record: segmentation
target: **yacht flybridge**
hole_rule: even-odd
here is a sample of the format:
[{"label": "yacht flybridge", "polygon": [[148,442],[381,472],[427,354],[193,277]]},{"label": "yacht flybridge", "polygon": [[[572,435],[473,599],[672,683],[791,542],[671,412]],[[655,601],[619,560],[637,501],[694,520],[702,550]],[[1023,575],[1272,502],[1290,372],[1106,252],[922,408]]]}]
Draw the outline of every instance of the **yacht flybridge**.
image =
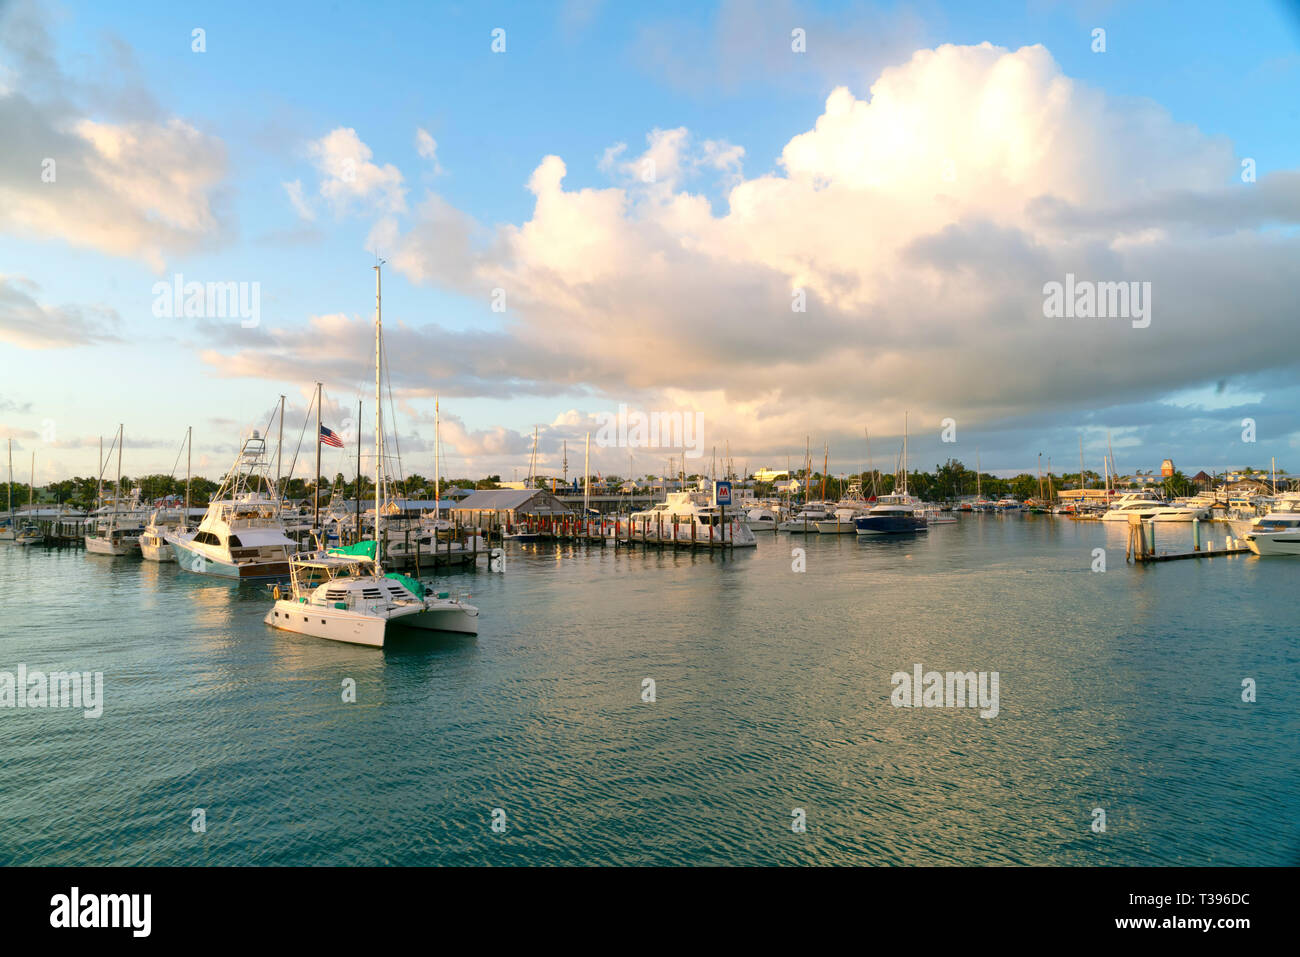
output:
[{"label": "yacht flybridge", "polygon": [[383,542],[384,496],[386,491],[381,381],[383,358],[380,265],[375,265],[376,279],[375,541],[362,541],[350,546],[291,559],[289,594],[276,589],[274,606],[265,614],[264,623],[278,629],[320,638],[373,647],[384,647],[390,624],[420,629],[477,634],[478,608],[445,592],[430,596],[419,581],[398,573],[384,573],[378,542]]},{"label": "yacht flybridge", "polygon": [[196,531],[176,530],[165,533],[165,540],[171,544],[180,568],[196,573],[236,580],[286,578],[289,574],[289,559],[298,547],[285,533],[280,502],[273,492],[265,439],[255,430],[244,443],[221,487],[214,496]]}]

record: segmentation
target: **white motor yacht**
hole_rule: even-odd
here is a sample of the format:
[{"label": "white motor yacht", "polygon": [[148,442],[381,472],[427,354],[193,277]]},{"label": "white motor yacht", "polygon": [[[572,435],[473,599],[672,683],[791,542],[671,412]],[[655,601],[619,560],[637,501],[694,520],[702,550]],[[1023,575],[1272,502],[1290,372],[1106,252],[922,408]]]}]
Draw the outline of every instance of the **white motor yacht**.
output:
[{"label": "white motor yacht", "polygon": [[1248,532],[1242,537],[1251,551],[1260,556],[1291,555],[1300,555],[1300,493],[1283,493],[1278,496],[1269,512],[1254,519]]},{"label": "white motor yacht", "polygon": [[632,513],[629,520],[630,535],[633,539],[655,542],[671,542],[701,544],[725,544],[736,547],[749,547],[757,544],[757,538],[743,518],[743,513],[728,513],[724,518],[721,507],[712,503],[710,494],[702,489],[669,493],[665,502],[656,505],[648,510]]}]

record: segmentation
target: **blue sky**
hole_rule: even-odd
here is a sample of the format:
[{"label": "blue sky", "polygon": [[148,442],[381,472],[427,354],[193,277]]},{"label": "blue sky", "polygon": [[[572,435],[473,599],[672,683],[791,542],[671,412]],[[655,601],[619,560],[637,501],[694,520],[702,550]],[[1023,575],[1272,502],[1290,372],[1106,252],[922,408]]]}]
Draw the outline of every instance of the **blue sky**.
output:
[{"label": "blue sky", "polygon": [[[1162,195],[1169,159],[1184,149],[1170,133],[1167,152],[1125,129],[1147,126],[1145,100],[1171,129],[1195,128],[1191,150],[1210,158],[1167,178],[1171,197],[1240,187],[1235,160],[1254,158],[1260,179],[1300,168],[1300,18],[1289,3],[695,4],[556,3],[552,4],[131,4],[0,4],[0,94],[34,103],[62,131],[86,121],[156,135],[178,120],[205,138],[188,157],[179,146],[157,153],[157,168],[100,180],[76,201],[85,207],[141,212],[137,239],[162,212],[147,197],[151,176],[178,183],[176,168],[225,156],[186,197],[207,208],[206,224],[148,243],[79,231],[74,207],[35,221],[0,211],[0,277],[25,283],[21,306],[113,317],[111,339],[38,344],[19,334],[0,336],[2,424],[21,449],[36,449],[44,478],[94,470],[94,438],[126,422],[129,471],[170,470],[176,442],[191,423],[215,474],[241,430],[261,421],[283,391],[301,414],[313,352],[339,352],[308,328],[309,316],[369,316],[373,307],[372,249],[377,223],[391,219],[385,291],[385,323],[435,331],[397,347],[411,358],[393,384],[407,396],[400,425],[412,434],[409,471],[430,472],[432,392],[442,392],[450,471],[506,472],[525,465],[533,425],[544,426],[543,455],[586,432],[588,416],[624,401],[659,409],[672,399],[710,410],[710,443],[731,442],[738,465],[779,464],[807,435],[831,444],[832,468],[860,467],[865,426],[886,449],[902,429],[894,405],[914,409],[913,463],[927,466],[951,454],[990,469],[1032,468],[1038,451],[1074,463],[1082,428],[1095,466],[1110,429],[1121,469],[1156,467],[1163,456],[1195,468],[1295,460],[1295,339],[1265,321],[1243,333],[1229,316],[1253,311],[1249,242],[1262,236],[1280,256],[1295,239],[1294,217],[1207,229],[1193,253],[1241,263],[1241,288],[1219,304],[1219,323],[1163,318],[1161,336],[1202,337],[1201,351],[1226,355],[1222,375],[1194,362],[1145,375],[1169,344],[1087,390],[1073,331],[1025,346],[1025,364],[1058,365],[1074,383],[1057,393],[1048,374],[1003,401],[927,406],[923,383],[912,397],[879,375],[883,393],[826,391],[797,424],[802,376],[815,377],[816,355],[779,361],[752,347],[743,311],[721,318],[716,368],[736,361],[737,378],[714,395],[703,373],[661,371],[644,382],[630,356],[692,351],[692,342],[626,331],[656,327],[655,304],[577,321],[590,353],[531,367],[521,387],[510,360],[565,328],[568,295],[545,299],[541,247],[498,257],[499,230],[541,220],[530,179],[549,154],[564,159],[563,194],[624,188],[602,155],[619,142],[627,160],[644,152],[651,132],[686,128],[695,148],[708,141],[744,147],[742,171],[716,176],[706,161],[685,162],[672,194],[703,198],[717,221],[727,218],[736,182],[787,176],[782,150],[818,123],[836,86],[865,102],[881,71],[942,45],[1044,46],[1060,75],[1102,96],[1122,118],[1100,150],[1143,189],[1118,205]],[[220,357],[264,348],[231,324],[216,330],[151,314],[153,284],[178,272],[197,280],[260,283],[262,328],[286,329],[270,362],[236,378]],[[474,271],[527,278],[526,304],[495,314],[479,287],[416,261],[420,235],[444,235],[445,219],[422,224],[418,208],[429,192],[475,226]],[[328,178],[311,146],[337,129],[353,130],[377,167],[400,174],[404,209],[384,211],[371,193],[336,206],[320,191]],[[11,141],[0,198],[64,188],[11,172],[39,168],[41,133],[17,130],[17,110],[0,113],[0,140]],[[332,358],[320,372],[332,401],[351,409],[366,387],[366,356]],[[735,406],[767,367],[785,370],[778,417]],[[837,315],[818,333],[854,335],[849,319],[875,316],[865,292],[849,305],[822,294]],[[629,292],[570,275],[559,279],[607,306]],[[1242,335],[1276,338],[1271,361],[1231,355]],[[439,381],[462,347],[481,364],[472,377]],[[938,417],[956,417],[962,440],[953,448],[938,442]],[[314,218],[296,213],[284,184],[298,181]],[[785,56],[792,26],[807,30],[807,53]],[[618,222],[664,227],[663,206]],[[1173,275],[1186,250],[1172,248],[1152,275]],[[1241,418],[1259,420],[1258,445],[1240,445]],[[782,257],[757,254],[745,267],[780,272]],[[418,153],[417,129],[436,139],[436,160]],[[1113,191],[1113,179],[1077,191],[1092,201]],[[666,455],[647,450],[638,468],[658,472]],[[948,226],[978,226],[989,217],[968,210]],[[999,336],[993,308],[969,319]],[[626,453],[609,451],[604,470],[626,471]],[[493,54],[491,30],[506,30],[506,52]],[[1106,29],[1106,52],[1091,50],[1093,28]],[[205,30],[206,52],[191,51],[193,28]],[[922,327],[916,354],[938,347]],[[668,250],[700,248],[698,232]],[[865,327],[862,340],[899,346]],[[1045,156],[1043,170],[1070,158]]]}]

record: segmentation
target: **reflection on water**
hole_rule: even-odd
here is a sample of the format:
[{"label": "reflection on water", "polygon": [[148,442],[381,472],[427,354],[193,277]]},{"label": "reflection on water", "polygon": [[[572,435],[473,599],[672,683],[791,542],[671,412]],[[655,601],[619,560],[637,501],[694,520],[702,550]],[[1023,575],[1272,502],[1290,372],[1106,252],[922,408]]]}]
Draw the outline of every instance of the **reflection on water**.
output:
[{"label": "reflection on water", "polygon": [[[1124,564],[1127,527],[1040,516],[969,515],[920,535],[895,537],[760,535],[758,548],[725,553],[544,544],[509,547],[506,574],[457,573],[437,585],[470,589],[483,610],[478,639],[405,630],[382,653],[274,631],[261,622],[271,600],[264,585],[219,583],[154,563],[86,556],[80,550],[0,549],[6,628],[0,671],[26,667],[104,672],[105,716],[88,721],[77,711],[0,708],[0,863],[308,864],[389,863],[1284,864],[1298,859],[1296,713],[1286,702],[1300,659],[1286,606],[1300,562],[1221,557],[1138,568]],[[999,672],[1001,713],[989,721],[971,709],[892,707],[890,675],[918,664],[926,670]],[[1160,547],[1190,548],[1190,528],[1160,528]],[[194,807],[207,810],[208,832],[196,836],[189,826]],[[1241,702],[1242,678],[1258,682],[1259,701]],[[491,832],[490,811],[507,811],[507,833]],[[791,831],[793,809],[806,810],[807,833]],[[1089,829],[1098,806],[1108,814],[1105,834]],[[1106,549],[1107,572],[1091,571],[1097,547]],[[803,548],[805,572],[793,572],[792,549]]]}]

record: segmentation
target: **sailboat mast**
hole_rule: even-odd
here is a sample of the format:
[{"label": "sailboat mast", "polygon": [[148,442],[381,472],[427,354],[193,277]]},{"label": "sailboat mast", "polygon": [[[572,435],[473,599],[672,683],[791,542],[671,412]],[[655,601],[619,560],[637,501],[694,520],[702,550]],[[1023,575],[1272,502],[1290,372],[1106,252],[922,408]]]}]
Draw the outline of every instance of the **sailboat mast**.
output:
[{"label": "sailboat mast", "polygon": [[12,442],[12,438],[8,438],[8,463],[9,471],[8,494],[8,507],[10,514],[10,531],[16,533],[14,526],[14,515],[12,489],[13,483]]},{"label": "sailboat mast", "polygon": [[124,440],[124,424],[120,424],[119,429],[119,434],[117,446],[117,473],[115,487],[114,518],[118,514],[120,502],[121,470],[122,447]]},{"label": "sailboat mast", "polygon": [[319,498],[321,475],[321,406],[321,393],[322,383],[317,382],[317,392],[315,401],[317,414],[316,445],[316,477],[314,493],[314,507],[313,530],[318,531],[320,527],[319,516]]},{"label": "sailboat mast", "polygon": [[903,495],[908,495],[907,482],[908,460],[908,446],[907,448],[908,437],[907,418],[908,414],[905,410],[905,421],[903,451]]},{"label": "sailboat mast", "polygon": [[383,484],[382,411],[381,376],[381,341],[382,327],[381,294],[381,267],[377,263],[374,267],[376,274],[376,334],[375,343],[376,365],[375,385],[376,393],[375,429],[376,454],[375,525],[375,567],[377,576],[382,575],[381,560],[382,526],[381,491]]},{"label": "sailboat mast", "polygon": [[981,480],[980,476],[981,468],[978,447],[977,449],[977,468],[976,472],[977,482],[977,499],[982,501]]},{"label": "sailboat mast", "polygon": [[440,416],[439,399],[435,395],[435,522],[440,518]]},{"label": "sailboat mast", "polygon": [[282,504],[281,485],[281,462],[283,438],[283,427],[285,400],[286,396],[282,394],[280,398],[279,433],[277,445],[276,470],[276,492],[277,502]]},{"label": "sailboat mast", "polygon": [[589,505],[589,461],[590,433],[588,430],[586,437],[584,456],[584,478],[583,482],[584,490],[584,521],[587,516]]},{"label": "sailboat mast", "polygon": [[31,511],[33,504],[34,487],[35,467],[35,454],[33,450],[32,454],[31,471],[31,479],[29,485],[29,512]]},{"label": "sailboat mast", "polygon": [[[1080,462],[1079,485],[1080,491],[1082,492],[1085,487],[1084,482],[1084,462],[1082,444],[1082,437],[1080,433],[1079,438],[1079,446]],[[1081,504],[1084,497],[1081,493],[1080,500]]]},{"label": "sailboat mast", "polygon": [[357,488],[355,498],[355,508],[356,542],[360,542],[362,535],[361,504],[363,496],[363,483],[361,462],[362,458],[362,430],[360,424],[362,420],[362,401],[358,400],[357,429],[357,457],[356,476]]},{"label": "sailboat mast", "polygon": [[187,427],[187,472],[185,506],[185,514],[182,526],[186,526],[189,520],[189,515],[191,503],[191,476],[192,454],[192,426]]}]

